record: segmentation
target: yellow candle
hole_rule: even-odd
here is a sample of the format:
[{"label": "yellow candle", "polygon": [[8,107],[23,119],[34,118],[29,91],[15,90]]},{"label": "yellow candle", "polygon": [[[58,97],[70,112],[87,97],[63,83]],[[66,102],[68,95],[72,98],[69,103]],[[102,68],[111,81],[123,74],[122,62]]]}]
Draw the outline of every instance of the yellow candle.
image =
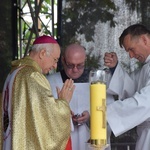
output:
[{"label": "yellow candle", "polygon": [[90,121],[90,128],[91,144],[98,145],[102,146],[107,144],[107,138],[106,115],[106,85],[103,83],[97,82],[99,83],[91,84],[90,87],[90,112],[91,116]]}]

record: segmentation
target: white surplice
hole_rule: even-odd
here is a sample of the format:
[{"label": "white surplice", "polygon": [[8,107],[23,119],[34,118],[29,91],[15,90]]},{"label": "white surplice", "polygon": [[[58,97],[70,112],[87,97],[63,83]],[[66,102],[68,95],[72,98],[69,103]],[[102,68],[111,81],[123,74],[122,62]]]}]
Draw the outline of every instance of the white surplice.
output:
[{"label": "white surplice", "polygon": [[137,129],[138,139],[136,143],[136,150],[150,150],[150,56],[149,56],[146,61],[144,65],[140,71],[135,73],[130,76],[123,70],[119,64],[117,66],[110,82],[108,91],[113,94],[118,94],[119,96],[119,100],[107,106],[107,119],[110,126],[115,136],[118,136],[131,129],[137,126]]},{"label": "white surplice", "polygon": [[[6,81],[4,85],[3,94],[3,100],[2,104],[3,108],[2,107],[3,111],[2,116],[7,120],[9,120],[7,130],[4,132],[3,130],[3,149],[5,149],[10,150],[11,148],[12,142],[11,144],[12,137],[11,139],[12,132],[11,125],[12,119],[11,115],[12,117],[11,107],[12,103],[11,105],[12,101],[11,103],[12,94],[13,84],[15,76],[17,73],[21,68],[17,68],[19,69],[16,69],[13,73],[8,75]],[[3,127],[4,129],[4,124],[5,124],[3,119]]]},{"label": "white surplice", "polygon": [[[90,114],[90,88],[89,83],[74,83],[75,85],[75,90],[73,94],[73,96],[70,103],[70,107],[72,111],[76,114],[80,114],[84,111],[87,110]],[[90,149],[87,143],[86,143],[90,138],[90,132],[88,126],[85,124],[82,125],[77,127],[75,125],[74,127],[74,131],[71,132],[72,144],[72,150],[88,150]],[[52,74],[47,76],[48,81],[49,81],[52,88],[52,92],[57,99],[56,85],[57,86],[60,88],[62,87],[63,83],[61,76],[59,72]],[[108,125],[107,132],[107,138],[108,144],[110,144],[110,140],[111,130],[109,126]],[[114,100],[112,95],[107,94],[107,106],[110,102],[111,104]],[[106,150],[111,150],[111,149],[110,145]]]},{"label": "white surplice", "polygon": [[[84,112],[82,111],[88,110],[86,111],[90,112],[90,108],[89,89],[89,83],[75,83],[75,90],[73,94],[73,96],[70,103],[70,107],[72,111],[76,114],[80,114]],[[75,150],[87,150],[86,147],[87,144],[85,143],[89,140],[90,136],[90,132],[88,126],[85,124],[84,124],[80,126],[74,126],[74,131],[71,132],[72,145],[72,149]],[[47,77],[50,83],[50,85],[52,88],[52,92],[57,99],[57,96],[56,87],[62,88],[63,82],[60,74],[59,72],[54,74],[53,74]]]}]

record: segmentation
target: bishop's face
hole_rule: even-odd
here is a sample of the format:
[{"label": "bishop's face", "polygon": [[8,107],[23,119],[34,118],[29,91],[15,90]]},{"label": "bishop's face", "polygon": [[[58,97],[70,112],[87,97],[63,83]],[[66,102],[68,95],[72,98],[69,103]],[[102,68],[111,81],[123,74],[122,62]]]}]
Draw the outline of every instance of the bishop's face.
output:
[{"label": "bishop's face", "polygon": [[42,60],[41,66],[42,70],[42,73],[45,74],[49,73],[49,71],[57,68],[57,63],[60,56],[60,48],[58,44],[52,44],[52,52],[51,49],[49,53],[48,54],[46,50],[44,51],[42,55],[43,55]]}]

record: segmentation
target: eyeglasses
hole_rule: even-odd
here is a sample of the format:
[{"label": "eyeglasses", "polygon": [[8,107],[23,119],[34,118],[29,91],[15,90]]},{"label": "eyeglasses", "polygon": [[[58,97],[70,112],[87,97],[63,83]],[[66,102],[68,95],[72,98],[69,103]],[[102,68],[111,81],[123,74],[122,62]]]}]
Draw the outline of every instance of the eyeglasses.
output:
[{"label": "eyeglasses", "polygon": [[84,65],[85,66],[82,62],[82,64],[76,64],[78,65],[72,64],[70,64],[66,62],[65,58],[64,57],[64,62],[66,66],[68,69],[72,69],[77,68],[79,70],[84,69]]},{"label": "eyeglasses", "polygon": [[54,57],[51,53],[50,55],[53,59],[56,64],[58,61],[58,59],[54,58]]}]

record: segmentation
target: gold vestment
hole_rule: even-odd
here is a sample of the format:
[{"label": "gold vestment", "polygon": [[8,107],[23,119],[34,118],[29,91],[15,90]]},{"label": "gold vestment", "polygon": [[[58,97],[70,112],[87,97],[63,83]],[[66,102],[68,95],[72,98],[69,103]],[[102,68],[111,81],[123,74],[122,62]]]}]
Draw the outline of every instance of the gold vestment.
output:
[{"label": "gold vestment", "polygon": [[45,77],[41,72],[41,69],[36,62],[32,60],[29,56],[22,59],[12,62],[12,71],[19,67],[23,67],[17,73],[14,80],[12,91],[12,150],[65,150],[66,145],[68,140],[70,136],[71,129],[70,124],[70,109],[69,105],[66,100],[59,99],[55,100],[52,94],[51,89],[49,83]]}]

